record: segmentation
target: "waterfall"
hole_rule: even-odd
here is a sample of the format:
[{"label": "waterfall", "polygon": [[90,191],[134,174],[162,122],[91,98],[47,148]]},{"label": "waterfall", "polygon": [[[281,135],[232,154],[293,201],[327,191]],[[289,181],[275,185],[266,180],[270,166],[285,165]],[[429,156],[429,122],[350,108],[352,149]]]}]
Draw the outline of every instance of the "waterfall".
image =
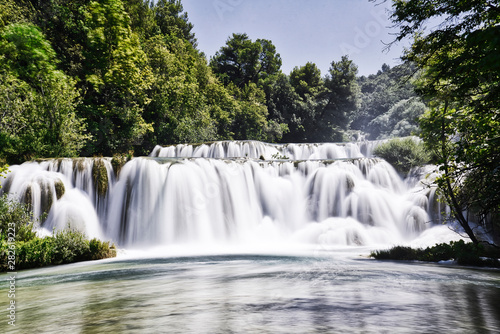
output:
[{"label": "waterfall", "polygon": [[118,177],[113,169],[110,158],[93,158],[59,159],[25,163],[11,168],[0,190],[31,206],[37,217],[47,216],[41,227],[48,230],[65,228],[68,224],[85,232],[88,236],[110,239],[125,247],[143,247],[156,245],[197,244],[250,244],[287,242],[328,247],[382,244],[396,244],[413,240],[433,225],[429,222],[436,214],[434,189],[429,189],[415,176],[403,180],[386,161],[370,156],[376,143],[370,142],[278,145],[252,141],[224,141],[197,145],[156,146],[149,157],[134,158],[123,166]]},{"label": "waterfall", "polygon": [[373,151],[376,146],[383,141],[363,141],[348,143],[326,143],[304,144],[272,144],[255,141],[222,141],[206,144],[181,144],[163,147],[158,145],[154,148],[150,155],[152,157],[186,157],[221,158],[234,158],[267,159],[265,160],[283,158],[293,160],[334,159],[351,158],[372,157]]}]

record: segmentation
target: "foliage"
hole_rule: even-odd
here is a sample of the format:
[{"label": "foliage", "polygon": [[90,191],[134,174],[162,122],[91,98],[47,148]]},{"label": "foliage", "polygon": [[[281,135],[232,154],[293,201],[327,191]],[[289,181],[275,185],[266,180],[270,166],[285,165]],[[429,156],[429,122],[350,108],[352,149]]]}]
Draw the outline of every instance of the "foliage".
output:
[{"label": "foliage", "polygon": [[349,123],[349,117],[356,109],[358,101],[357,100],[358,86],[356,81],[357,67],[347,56],[342,56],[341,60],[337,62],[333,61],[328,74],[325,79],[325,91],[319,94],[320,98],[324,100],[324,106],[318,115],[318,119],[316,125],[320,132],[316,131],[317,136],[313,141],[342,141],[343,137],[343,130],[346,129]]},{"label": "foliage", "polygon": [[431,155],[423,143],[416,138],[410,137],[406,138],[398,138],[392,139],[377,146],[374,151],[374,154],[382,158],[391,164],[399,173],[407,174],[412,168],[431,163]]},{"label": "foliage", "polygon": [[[12,2],[0,0],[0,136],[0,163],[19,163],[32,158],[60,156],[111,156],[115,154],[148,154],[155,145],[231,139],[255,139],[267,141],[342,141],[351,126],[364,117],[359,115],[356,66],[346,57],[334,62],[324,78],[315,63],[297,67],[288,75],[281,72],[281,57],[272,41],[264,39],[251,40],[246,34],[233,34],[209,62],[198,49],[193,29],[180,0],[77,0],[68,2],[64,0],[20,0]],[[391,113],[390,122],[385,118],[374,122],[384,135],[405,134],[415,129],[413,124],[414,108],[410,106],[411,112],[396,107]],[[383,77],[398,71],[385,66]],[[380,82],[366,80],[363,89]],[[399,100],[399,95],[387,105],[387,111]],[[381,113],[370,115],[369,122]],[[391,89],[392,80],[383,89]],[[366,101],[365,106],[378,103]],[[393,116],[399,120],[393,125]]]},{"label": "foliage", "polygon": [[89,128],[95,134],[95,139],[88,148],[89,153],[96,151],[106,155],[110,155],[117,151],[123,152],[131,149],[134,144],[138,144],[146,133],[153,130],[152,125],[143,119],[143,108],[150,102],[146,92],[152,79],[146,56],[141,47],[138,36],[130,29],[130,20],[120,0],[107,0],[99,2],[92,1],[86,9],[85,18],[85,24],[87,31],[85,42],[87,46],[83,53],[85,61],[82,70],[85,75],[85,95],[80,109],[82,114],[87,120]]},{"label": "foliage", "polygon": [[281,63],[280,55],[276,53],[276,49],[270,40],[259,39],[252,43],[246,34],[234,34],[210,61],[210,67],[217,76],[225,85],[229,93],[234,98],[235,103],[232,115],[233,119],[229,126],[231,137],[235,139],[250,139],[270,141],[279,140],[288,130],[287,124],[281,122],[281,110],[275,110],[274,115],[269,119],[267,105],[277,106],[272,102],[273,93],[277,93],[275,83],[279,78],[284,79],[280,71]]},{"label": "foliage", "polygon": [[26,20],[26,17],[29,17],[30,15],[28,8],[24,8],[16,1],[4,0],[0,0],[0,29],[2,29],[10,24],[22,22]]},{"label": "foliage", "polygon": [[288,132],[283,134],[283,140],[289,142],[307,142],[342,141],[345,133],[349,127],[350,114],[355,111],[357,104],[358,88],[356,82],[357,66],[345,56],[340,61],[331,63],[331,67],[327,75],[322,79],[320,71],[315,64],[310,62],[303,66],[294,68],[288,78],[283,75],[274,76],[269,84],[264,86],[270,116],[276,121],[286,125]]},{"label": "foliage", "polygon": [[[19,241],[15,243],[16,257],[16,270],[35,268],[39,267],[102,259],[108,258],[116,256],[116,251],[113,245],[110,246],[109,242],[103,242],[97,239],[87,240],[81,232],[70,230],[63,230],[52,236],[42,238],[36,237],[26,241]],[[7,263],[8,244],[5,240],[1,240],[0,251],[0,257],[3,261],[0,267],[0,271],[6,271],[6,267],[3,263]]]},{"label": "foliage", "polygon": [[113,170],[116,176],[119,176],[119,174],[122,168],[127,162],[131,160],[131,155],[119,154],[115,154],[112,159],[111,162],[111,164],[113,168]]},{"label": "foliage", "polygon": [[240,88],[250,83],[256,84],[267,77],[278,73],[282,63],[281,58],[271,41],[263,39],[258,39],[253,43],[246,34],[233,34],[231,38],[227,40],[226,45],[221,48],[210,61],[210,65],[213,70],[221,79],[225,85],[232,83]]},{"label": "foliage", "polygon": [[217,81],[207,67],[206,62],[200,58],[196,51],[189,42],[179,39],[166,38],[160,35],[153,37],[145,44],[145,48],[153,74],[154,79],[151,84],[151,102],[145,109],[145,117],[148,121],[155,122],[155,132],[146,138],[152,143],[199,142],[218,139],[218,136],[227,136],[227,126],[234,104],[228,94],[224,92],[223,87]]},{"label": "foliage", "polygon": [[[0,198],[0,240],[8,240],[8,235],[9,227],[14,227],[17,242],[18,241],[25,241],[33,239],[36,235],[34,230],[33,215],[26,204],[19,203],[11,199],[9,199],[7,195],[2,195]],[[15,225],[9,225],[9,223],[13,223]]]},{"label": "foliage", "polygon": [[366,135],[371,139],[379,139],[408,136],[414,134],[411,132],[418,132],[418,122],[417,118],[424,112],[425,105],[416,95],[414,88],[413,83],[410,79],[411,75],[416,71],[414,65],[408,62],[392,68],[384,64],[377,74],[359,77],[357,81],[360,88],[360,102],[355,112],[350,115],[351,129],[360,131]]},{"label": "foliage", "polygon": [[414,249],[414,248],[402,246],[395,246],[387,250],[380,250],[371,252],[370,256],[376,259],[383,260],[403,260],[410,261],[415,260],[419,261],[434,262],[453,260],[460,265],[481,266],[500,267],[500,261],[498,260],[500,253],[497,249],[485,247],[483,244],[470,243],[466,243],[462,240],[454,242],[437,244],[431,247]]},{"label": "foliage", "polygon": [[295,67],[290,74],[290,83],[295,90],[295,91],[302,99],[306,99],[309,96],[315,96],[323,90],[324,85],[321,76],[321,72],[318,67],[313,63],[309,62],[305,65],[300,67]]},{"label": "foliage", "polygon": [[29,158],[59,156],[75,156],[90,136],[84,134],[85,127],[81,119],[75,114],[75,107],[78,102],[78,92],[75,88],[75,81],[56,68],[56,56],[54,51],[39,29],[31,24],[21,23],[8,25],[0,34],[0,84],[0,113],[2,117],[0,124],[0,156],[12,162],[21,162]]},{"label": "foliage", "polygon": [[[413,62],[424,71],[418,81],[418,92],[433,101],[430,111],[422,118],[422,136],[430,148],[434,148],[440,160],[442,175],[437,181],[451,208],[455,217],[474,243],[479,241],[464,212],[475,216],[481,225],[491,232],[496,242],[500,241],[499,225],[500,201],[500,126],[499,122],[500,104],[500,55],[498,51],[500,44],[500,9],[498,1],[465,1],[459,2],[444,0],[430,2],[422,0],[409,2],[397,0],[393,5],[392,20],[400,30],[397,40],[401,40],[414,35],[413,44],[404,55],[405,59]],[[432,29],[423,30],[425,23],[431,19],[437,19],[443,23]]]},{"label": "foliage", "polygon": [[378,139],[382,139],[398,137],[404,137],[418,134],[420,132],[420,128],[418,124],[419,117],[423,115],[426,109],[425,104],[415,97],[413,98],[401,100],[394,105],[385,113],[375,118],[368,124],[371,134],[378,134]]},{"label": "foliage", "polygon": [[[3,178],[7,177],[4,175],[9,172],[8,167],[10,166],[6,164],[0,159],[0,178],[4,177]],[[0,188],[2,187],[0,183]]]},{"label": "foliage", "polygon": [[187,13],[183,12],[183,7],[180,0],[159,0],[155,2],[154,11],[154,16],[160,31],[163,35],[172,36],[188,41],[195,48],[197,43],[194,33],[192,32],[193,26],[189,21]]},{"label": "foliage", "polygon": [[6,271],[8,262],[7,259],[10,249],[12,251],[9,232],[15,231],[15,244],[16,265],[15,263],[16,270],[40,267],[44,266],[107,258],[116,256],[116,251],[113,245],[108,242],[104,242],[96,239],[88,240],[83,233],[69,228],[61,231],[55,232],[53,236],[49,236],[42,238],[37,236],[36,229],[32,213],[28,206],[8,198],[6,194],[0,197],[0,271]]}]

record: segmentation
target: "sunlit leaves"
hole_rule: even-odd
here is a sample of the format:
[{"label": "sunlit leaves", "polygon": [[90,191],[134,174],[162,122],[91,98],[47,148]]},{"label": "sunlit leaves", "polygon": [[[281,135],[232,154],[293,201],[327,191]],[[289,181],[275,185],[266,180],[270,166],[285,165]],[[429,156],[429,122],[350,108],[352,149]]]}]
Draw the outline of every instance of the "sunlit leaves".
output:
[{"label": "sunlit leaves", "polygon": [[84,134],[85,127],[81,119],[76,116],[75,107],[78,101],[79,94],[75,87],[75,82],[56,67],[57,62],[55,53],[50,44],[39,30],[31,24],[12,24],[4,29],[0,37],[0,63],[3,69],[0,75],[0,109],[2,116],[0,124],[0,154],[11,161],[19,162],[29,158],[48,156],[75,156],[85,143],[89,136]]},{"label": "sunlit leaves", "polygon": [[[438,181],[462,226],[467,230],[469,226],[467,219],[463,215],[464,210],[476,216],[476,220],[489,230],[498,223],[500,208],[500,175],[498,166],[500,165],[500,151],[499,147],[500,129],[498,118],[500,106],[500,5],[498,1],[452,1],[448,0],[428,1],[394,1],[393,21],[401,28],[397,39],[401,40],[416,34],[412,47],[405,53],[405,58],[414,62],[425,71],[418,83],[419,92],[433,101],[432,109],[422,118],[423,135],[428,145],[435,148],[440,157],[444,174]],[[438,20],[443,23],[428,29],[422,29],[428,19]],[[493,236],[498,237],[496,231]]]}]

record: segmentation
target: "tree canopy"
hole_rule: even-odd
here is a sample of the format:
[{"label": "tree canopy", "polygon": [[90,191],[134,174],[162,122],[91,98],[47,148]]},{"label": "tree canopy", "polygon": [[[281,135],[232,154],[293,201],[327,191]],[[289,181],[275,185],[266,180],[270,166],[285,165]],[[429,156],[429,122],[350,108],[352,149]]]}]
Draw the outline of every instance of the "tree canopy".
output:
[{"label": "tree canopy", "polygon": [[237,34],[235,33],[215,55],[210,62],[212,69],[221,79],[224,84],[234,83],[239,89],[250,83],[258,84],[259,80],[264,79],[279,72],[282,62],[280,55],[276,52],[276,48],[271,41],[263,39],[257,39],[254,43],[250,40],[247,34]]},{"label": "tree canopy", "polygon": [[[364,99],[364,88],[377,83],[368,79],[363,83],[357,78],[356,65],[346,57],[332,61],[330,69],[323,77],[317,65],[311,62],[296,67],[288,74],[281,71],[282,59],[272,41],[265,39],[251,40],[247,34],[233,34],[210,60],[198,48],[192,25],[180,0],[71,0],[0,0],[0,163],[19,163],[29,159],[45,157],[111,155],[117,153],[148,154],[155,145],[231,139],[252,139],[274,142],[341,141],[350,138],[350,130],[365,131],[367,124],[382,114],[374,105],[383,99]],[[400,118],[397,123],[381,118],[375,122],[381,135],[390,136],[412,128],[412,121],[405,123],[406,118],[415,116],[416,104],[410,100],[391,109],[399,101],[411,96],[395,96],[383,111]],[[383,72],[393,73],[386,67]]]},{"label": "tree canopy", "polygon": [[75,81],[56,68],[56,55],[50,44],[40,30],[35,26],[29,23],[16,23],[7,26],[0,34],[0,87],[0,113],[2,117],[0,121],[0,156],[9,161],[17,163],[35,157],[35,153],[50,157],[69,155],[75,155],[83,146],[85,140],[89,139],[89,135],[85,133],[85,124],[76,114],[76,106],[79,100],[79,94],[75,87]]},{"label": "tree canopy", "polygon": [[[410,1],[394,0],[392,20],[399,29],[398,41],[412,36],[413,43],[402,58],[411,61],[424,71],[418,79],[418,92],[431,101],[431,107],[421,120],[422,134],[429,147],[435,150],[439,157],[442,175],[437,182],[451,207],[456,218],[473,241],[477,241],[481,233],[471,221],[479,221],[477,225],[493,233],[498,244],[500,233],[500,128],[500,5],[499,1],[457,1],[446,0],[430,1],[426,0]],[[427,20],[437,20],[442,23],[431,29],[425,27]]]}]

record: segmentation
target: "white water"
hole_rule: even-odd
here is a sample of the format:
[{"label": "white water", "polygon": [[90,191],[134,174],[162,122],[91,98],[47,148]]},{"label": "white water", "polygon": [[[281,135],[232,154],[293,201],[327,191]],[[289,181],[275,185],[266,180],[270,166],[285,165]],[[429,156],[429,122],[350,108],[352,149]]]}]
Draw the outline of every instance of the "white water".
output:
[{"label": "white water", "polygon": [[215,158],[250,158],[255,159],[264,158],[265,160],[283,158],[293,160],[334,159],[353,158],[372,157],[373,149],[382,141],[364,141],[349,143],[323,143],[301,144],[272,144],[254,141],[221,141],[213,143],[195,145],[189,144],[181,144],[163,147],[159,145],[154,148],[150,155],[152,157],[192,157]]},{"label": "white water", "polygon": [[[375,143],[321,144],[298,144],[276,145],[247,141],[243,142],[220,142],[195,147],[188,145],[154,149],[151,157],[135,158],[123,167],[118,177],[114,173],[109,159],[103,158],[109,182],[107,192],[98,194],[92,171],[95,159],[64,159],[28,163],[12,167],[7,179],[2,181],[3,189],[19,199],[29,201],[38,217],[44,211],[49,213],[42,227],[48,230],[65,228],[69,224],[85,232],[88,236],[110,239],[122,246],[135,248],[192,245],[199,247],[218,245],[263,248],[276,248],[304,245],[320,249],[345,246],[412,244],[423,245],[449,241],[458,237],[442,226],[433,227],[431,221],[441,209],[436,208],[433,190],[426,187],[414,177],[403,180],[387,162],[376,158],[363,157],[362,152],[370,156]],[[65,193],[59,200],[56,195],[57,182],[64,184]]]}]

